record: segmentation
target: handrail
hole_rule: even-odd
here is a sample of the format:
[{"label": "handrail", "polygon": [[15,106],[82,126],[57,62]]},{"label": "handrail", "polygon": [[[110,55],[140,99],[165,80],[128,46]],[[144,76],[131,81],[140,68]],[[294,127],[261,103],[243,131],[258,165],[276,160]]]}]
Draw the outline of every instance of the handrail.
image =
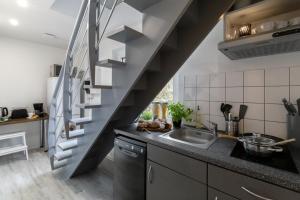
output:
[{"label": "handrail", "polygon": [[[86,9],[83,8],[87,8],[88,0],[83,0],[82,4],[81,5],[80,12],[78,16],[75,24],[76,24],[73,30],[73,31],[70,42],[69,43],[67,53],[68,54],[70,50],[71,49],[73,48],[75,39],[77,35],[78,27],[78,26],[80,27],[82,16],[83,18]],[[53,98],[51,99],[55,99],[55,97],[56,97],[60,87],[61,87],[61,83],[63,79],[63,73],[60,73],[53,95]],[[65,61],[61,70],[61,72],[64,71],[65,67],[66,61]],[[83,9],[84,10],[84,14],[83,11]],[[75,33],[76,31],[76,35]]]},{"label": "handrail", "polygon": [[[61,131],[64,126],[67,139],[69,132],[69,121],[72,116],[72,108],[88,73],[91,75],[94,73],[96,62],[99,56],[99,48],[95,45],[99,45],[107,28],[119,0],[105,0],[102,8],[101,6],[100,0],[83,0],[68,46],[64,63],[55,88],[51,104],[50,113],[48,137],[49,139],[49,152],[50,158],[53,158],[54,153],[56,153],[56,145],[61,134]],[[79,83],[79,88],[76,86],[77,92],[72,92],[76,89],[72,87],[72,77],[70,76],[72,68],[76,62],[81,69],[76,72],[76,76],[83,69],[84,73],[82,78]],[[104,27],[100,29],[100,22],[107,4],[111,5],[113,6],[109,6],[110,12],[108,16],[103,23]],[[89,65],[85,67],[84,61],[86,58],[88,54]],[[87,45],[86,49],[83,47],[87,38]],[[54,162],[54,159],[49,159],[53,162]],[[92,76],[92,80],[96,77]]]},{"label": "handrail", "polygon": [[[50,120],[52,120],[49,124],[48,134],[49,142],[49,154],[51,158],[55,152],[55,148],[56,140],[52,140],[53,136],[49,135],[53,133],[53,129],[56,130],[56,126],[55,122],[56,116],[56,107],[54,110],[52,106],[58,102],[55,102],[61,88],[62,88],[63,92],[62,95],[64,95],[64,80],[69,77],[65,77],[66,71],[67,70],[69,70],[70,65],[69,67],[70,62],[68,62],[70,58],[70,54],[73,50],[74,45],[78,34],[78,32],[80,29],[82,20],[86,12],[85,12],[88,6],[89,0],[83,0],[80,9],[72,34],[67,50],[66,56],[66,60],[65,60],[55,88],[54,91],[51,103],[50,112]],[[55,117],[54,121],[53,117]],[[51,144],[51,142],[53,143],[55,144]],[[60,110],[60,105],[59,108]]]}]

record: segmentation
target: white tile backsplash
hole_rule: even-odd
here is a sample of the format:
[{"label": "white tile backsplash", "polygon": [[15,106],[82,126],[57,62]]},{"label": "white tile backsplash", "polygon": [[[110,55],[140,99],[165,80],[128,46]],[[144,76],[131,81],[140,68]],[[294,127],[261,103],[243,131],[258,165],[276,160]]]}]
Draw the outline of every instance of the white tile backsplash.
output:
[{"label": "white tile backsplash", "polygon": [[226,87],[242,87],[243,85],[243,72],[226,72]]},{"label": "white tile backsplash", "polygon": [[294,104],[296,104],[297,99],[300,98],[300,86],[290,86],[290,101]]},{"label": "white tile backsplash", "polygon": [[288,86],[289,84],[289,68],[278,68],[276,69],[269,69],[265,71],[265,86]]},{"label": "white tile backsplash", "polygon": [[184,88],[184,100],[196,100],[196,88]]},{"label": "white tile backsplash", "polygon": [[280,138],[285,139],[287,138],[287,124],[285,123],[270,122],[266,121],[265,126],[265,132],[266,134],[275,136]]},{"label": "white tile backsplash", "polygon": [[195,101],[184,101],[184,103],[183,104],[188,108],[192,109],[194,112],[196,108],[196,104]]},{"label": "white tile backsplash", "polygon": [[266,105],[262,104],[248,104],[250,103],[246,104],[248,107],[248,109],[245,116],[246,120],[247,119],[264,120],[265,114],[264,109],[265,111],[264,106]]},{"label": "white tile backsplash", "polygon": [[225,122],[224,117],[218,116],[210,116],[210,121],[218,124],[218,128],[219,130],[223,130],[224,132],[225,128]]},{"label": "white tile backsplash", "polygon": [[286,122],[287,120],[286,114],[287,114],[285,109],[283,105],[271,104],[265,104],[265,119],[266,121],[281,122]]},{"label": "white tile backsplash", "polygon": [[210,83],[209,80],[209,75],[197,75],[197,87],[206,87],[208,88]]},{"label": "white tile backsplash", "polygon": [[210,87],[225,87],[225,73],[219,73],[215,74],[211,74],[210,77]]},{"label": "white tile backsplash", "polygon": [[225,100],[225,88],[210,88],[210,101],[219,102],[224,102]]},{"label": "white tile backsplash", "polygon": [[264,103],[264,99],[265,93],[264,95],[265,91],[264,93],[265,88],[263,87],[245,87],[244,90],[244,102],[247,103]]},{"label": "white tile backsplash", "polygon": [[231,113],[233,114],[233,117],[235,117],[239,116],[239,109],[241,104],[244,104],[242,103],[229,102],[225,102],[227,103],[231,105],[232,105]]},{"label": "white tile backsplash", "polygon": [[223,114],[220,109],[221,106],[221,102],[210,102],[210,114],[212,115],[223,116]]},{"label": "white tile backsplash", "polygon": [[[291,68],[281,68],[262,70],[255,70],[240,72],[230,72],[207,75],[190,75],[185,77],[184,86],[184,104],[194,110],[192,125],[198,120],[205,124],[210,125],[206,122],[210,121],[218,123],[220,131],[225,129],[225,120],[223,114],[220,110],[221,103],[225,102],[233,106],[232,110],[233,116],[238,116],[240,104],[244,104],[248,106],[248,110],[246,114],[245,119],[241,121],[240,126],[241,132],[253,132],[270,134],[278,137],[285,138],[287,134],[286,119],[287,112],[282,104],[282,98],[286,98],[296,105],[296,101],[300,96],[300,67],[293,67]],[[196,110],[199,106],[200,111]]]},{"label": "white tile backsplash", "polygon": [[289,87],[287,86],[283,86],[281,87],[266,87],[265,90],[265,98],[266,96],[265,102],[267,103],[282,104],[282,99],[285,98],[289,99]]},{"label": "white tile backsplash", "polygon": [[229,87],[231,88],[226,88],[226,103],[227,101],[230,102],[243,102],[243,87]]},{"label": "white tile backsplash", "polygon": [[250,71],[245,71],[244,74],[244,86],[264,86],[264,70],[254,70]]},{"label": "white tile backsplash", "polygon": [[196,100],[207,101],[209,101],[209,88],[197,88],[197,95]]},{"label": "white tile backsplash", "polygon": [[300,67],[294,67],[290,68],[290,85],[299,85],[300,87]]},{"label": "white tile backsplash", "polygon": [[[202,114],[209,115],[210,111],[209,109],[210,107],[210,102],[206,101],[197,101],[196,104],[196,111]],[[200,110],[197,109],[199,108]]]},{"label": "white tile backsplash", "polygon": [[207,127],[210,128],[210,122],[209,124],[210,120],[210,115],[206,115],[200,114],[198,112],[197,117],[197,121],[202,123],[203,124]]},{"label": "white tile backsplash", "polygon": [[264,121],[254,120],[245,119],[244,122],[244,133],[254,133],[252,132],[257,133],[264,134]]},{"label": "white tile backsplash", "polygon": [[185,87],[196,87],[196,76],[194,75],[186,75],[188,76],[184,76],[184,83]]}]

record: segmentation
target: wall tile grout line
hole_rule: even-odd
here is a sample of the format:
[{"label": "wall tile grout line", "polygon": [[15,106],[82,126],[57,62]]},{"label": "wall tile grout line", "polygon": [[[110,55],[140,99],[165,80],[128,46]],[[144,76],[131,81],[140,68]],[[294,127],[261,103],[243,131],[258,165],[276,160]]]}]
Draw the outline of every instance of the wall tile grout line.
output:
[{"label": "wall tile grout line", "polygon": [[[220,127],[224,128],[224,117],[220,111],[219,105],[223,102],[233,104],[233,109],[232,110],[235,115],[238,115],[240,104],[248,105],[250,109],[248,110],[247,115],[240,125],[241,126],[240,131],[245,132],[247,127],[247,131],[256,130],[262,133],[285,137],[286,131],[285,127],[287,123],[284,119],[285,112],[281,98],[286,97],[295,104],[295,98],[300,95],[300,86],[299,82],[296,78],[300,75],[300,68],[295,70],[292,67],[280,68],[284,70],[270,69],[266,65],[265,69],[254,70],[234,71],[223,72],[217,73],[211,73],[202,79],[196,75],[196,87],[184,87],[188,97],[194,97],[192,98],[184,98],[187,105],[196,106],[196,112],[198,104],[206,108],[196,113],[196,119],[199,119],[197,114],[204,116],[203,119],[214,121],[221,124]],[[185,77],[185,81],[188,86],[194,86],[194,82],[189,81]],[[209,87],[201,87],[202,81],[205,86]],[[258,71],[253,73],[247,71]],[[196,88],[194,89],[187,89],[189,88]],[[199,95],[201,98],[197,99]],[[252,102],[248,100],[254,100]],[[252,120],[251,122],[246,120]]]}]

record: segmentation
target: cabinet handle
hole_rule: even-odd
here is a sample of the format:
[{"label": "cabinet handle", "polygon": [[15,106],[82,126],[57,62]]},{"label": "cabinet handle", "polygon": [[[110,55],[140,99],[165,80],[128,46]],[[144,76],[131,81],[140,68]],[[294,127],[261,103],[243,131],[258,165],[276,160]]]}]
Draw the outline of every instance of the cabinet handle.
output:
[{"label": "cabinet handle", "polygon": [[272,199],[261,196],[257,194],[242,186],[242,187],[240,188],[249,194],[259,199],[266,200],[272,200]]},{"label": "cabinet handle", "polygon": [[153,166],[149,165],[148,176],[149,183],[152,184],[153,180],[153,172],[152,167]]}]

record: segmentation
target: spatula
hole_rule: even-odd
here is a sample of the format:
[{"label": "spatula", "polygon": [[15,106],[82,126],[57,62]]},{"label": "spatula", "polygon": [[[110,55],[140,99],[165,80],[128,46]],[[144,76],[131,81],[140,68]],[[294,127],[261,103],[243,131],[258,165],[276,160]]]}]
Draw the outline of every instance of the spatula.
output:
[{"label": "spatula", "polygon": [[247,111],[248,107],[247,105],[242,105],[244,104],[240,105],[239,116],[239,121],[243,119],[244,119],[245,116]]}]

